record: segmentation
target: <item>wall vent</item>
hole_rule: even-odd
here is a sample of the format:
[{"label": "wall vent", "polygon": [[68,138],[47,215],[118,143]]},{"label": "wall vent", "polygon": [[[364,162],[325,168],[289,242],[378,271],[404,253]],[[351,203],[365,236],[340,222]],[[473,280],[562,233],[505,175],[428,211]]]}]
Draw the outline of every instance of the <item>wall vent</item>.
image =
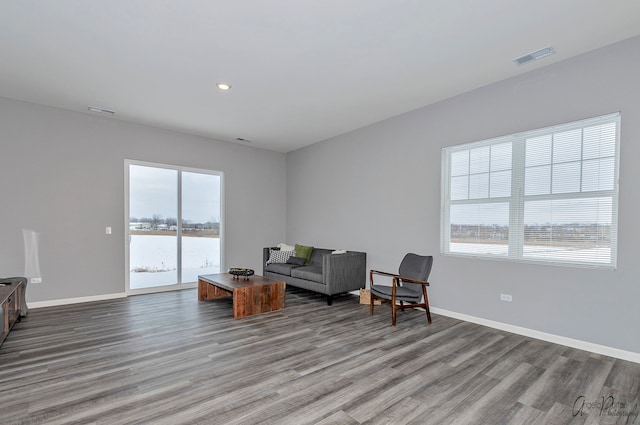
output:
[{"label": "wall vent", "polygon": [[534,61],[553,54],[556,53],[552,47],[547,47],[530,53],[517,58],[513,60],[517,65],[522,65],[532,61]]}]

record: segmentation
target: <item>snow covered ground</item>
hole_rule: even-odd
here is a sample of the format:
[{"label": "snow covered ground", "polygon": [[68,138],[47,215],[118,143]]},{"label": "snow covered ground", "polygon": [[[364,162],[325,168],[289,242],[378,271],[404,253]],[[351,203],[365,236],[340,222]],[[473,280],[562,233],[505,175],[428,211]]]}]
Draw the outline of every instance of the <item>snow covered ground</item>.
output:
[{"label": "snow covered ground", "polygon": [[[177,236],[131,235],[130,252],[130,289],[136,289],[157,286],[173,285],[177,283]],[[182,283],[197,282],[197,276],[203,274],[220,273],[220,238],[192,237],[183,237],[182,242]]]}]

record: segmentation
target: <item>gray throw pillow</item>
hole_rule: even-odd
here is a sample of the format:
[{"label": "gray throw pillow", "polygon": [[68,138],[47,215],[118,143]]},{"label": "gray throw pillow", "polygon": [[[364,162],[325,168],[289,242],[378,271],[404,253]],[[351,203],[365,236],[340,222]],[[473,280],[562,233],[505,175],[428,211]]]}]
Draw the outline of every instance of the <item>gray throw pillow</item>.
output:
[{"label": "gray throw pillow", "polygon": [[287,260],[287,264],[299,265],[300,266],[304,265],[306,262],[307,261],[306,258],[292,256]]}]

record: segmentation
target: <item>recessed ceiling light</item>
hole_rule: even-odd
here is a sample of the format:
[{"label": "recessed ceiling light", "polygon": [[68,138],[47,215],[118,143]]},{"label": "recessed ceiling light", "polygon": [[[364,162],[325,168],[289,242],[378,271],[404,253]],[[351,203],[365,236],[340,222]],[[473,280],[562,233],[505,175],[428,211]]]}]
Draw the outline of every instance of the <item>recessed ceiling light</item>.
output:
[{"label": "recessed ceiling light", "polygon": [[550,46],[522,56],[513,60],[517,65],[522,65],[526,63],[540,59],[555,53],[554,49]]},{"label": "recessed ceiling light", "polygon": [[220,83],[217,83],[217,87],[221,90],[226,91],[230,89],[231,87],[231,85],[227,83],[222,82],[218,82]]},{"label": "recessed ceiling light", "polygon": [[116,113],[114,111],[103,108],[93,106],[89,106],[88,109],[89,111],[99,113],[101,113],[113,115]]}]

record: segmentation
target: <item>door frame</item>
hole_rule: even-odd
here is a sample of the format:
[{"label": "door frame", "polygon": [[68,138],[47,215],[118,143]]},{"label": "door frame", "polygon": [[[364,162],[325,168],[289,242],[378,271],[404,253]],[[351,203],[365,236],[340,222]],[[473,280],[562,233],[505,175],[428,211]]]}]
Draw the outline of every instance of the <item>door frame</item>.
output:
[{"label": "door frame", "polygon": [[[129,159],[124,159],[124,240],[125,270],[125,293],[130,295],[180,290],[184,289],[197,288],[198,282],[185,283],[181,283],[182,277],[182,260],[181,256],[182,243],[181,239],[182,235],[182,172],[188,172],[206,174],[219,176],[220,180],[220,229],[219,233],[220,253],[220,271],[226,270],[225,263],[225,185],[224,172],[215,170],[201,169],[197,168]],[[175,284],[156,287],[130,289],[130,234],[129,223],[130,219],[129,204],[130,192],[129,194],[130,180],[129,170],[131,165],[135,165],[176,170],[178,173],[177,186],[177,205],[178,209],[177,214],[178,226],[177,235],[177,272],[178,282]]]}]

